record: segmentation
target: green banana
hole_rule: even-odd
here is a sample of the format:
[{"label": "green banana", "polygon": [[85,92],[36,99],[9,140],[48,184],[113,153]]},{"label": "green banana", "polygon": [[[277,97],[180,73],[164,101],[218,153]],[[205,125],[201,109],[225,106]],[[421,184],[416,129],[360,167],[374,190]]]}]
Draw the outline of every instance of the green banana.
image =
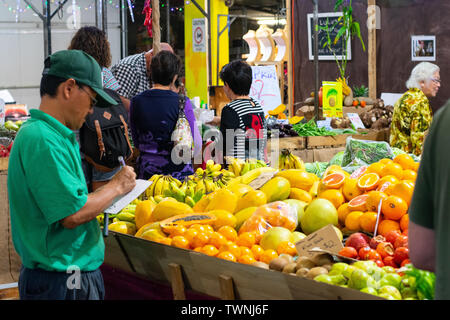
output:
[{"label": "green banana", "polygon": [[250,164],[251,163],[247,162],[243,165],[243,167],[240,174],[241,176],[248,172],[249,170],[250,172]]},{"label": "green banana", "polygon": [[193,197],[195,193],[195,190],[193,185],[191,185],[187,187],[186,193],[186,197]]},{"label": "green banana", "polygon": [[176,184],[176,182],[172,181],[169,184],[169,188],[171,189],[173,196],[176,200],[180,202],[184,202],[185,198],[185,194]]},{"label": "green banana", "polygon": [[197,190],[194,195],[193,198],[194,201],[197,202],[204,196],[204,190],[200,189],[201,190]]},{"label": "green banana", "polygon": [[135,215],[128,212],[121,212],[117,214],[116,218],[121,221],[135,222]]},{"label": "green banana", "polygon": [[189,205],[191,207],[193,207],[195,204],[195,202],[193,198],[189,196],[186,196],[184,202],[185,203]]}]

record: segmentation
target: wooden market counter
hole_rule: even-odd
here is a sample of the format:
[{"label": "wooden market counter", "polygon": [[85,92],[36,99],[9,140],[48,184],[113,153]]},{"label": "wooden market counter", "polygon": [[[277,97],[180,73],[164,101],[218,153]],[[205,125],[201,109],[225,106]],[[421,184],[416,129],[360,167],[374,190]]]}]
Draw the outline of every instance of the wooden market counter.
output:
[{"label": "wooden market counter", "polygon": [[380,130],[366,129],[361,129],[357,130],[362,134],[353,135],[347,134],[332,136],[284,137],[278,139],[278,148],[271,139],[268,139],[268,153],[281,151],[283,149],[288,149],[295,155],[300,157],[305,163],[318,162],[329,162],[335,154],[341,151],[345,150],[346,140],[350,136],[356,139],[378,141],[389,141],[389,136],[390,128]]}]

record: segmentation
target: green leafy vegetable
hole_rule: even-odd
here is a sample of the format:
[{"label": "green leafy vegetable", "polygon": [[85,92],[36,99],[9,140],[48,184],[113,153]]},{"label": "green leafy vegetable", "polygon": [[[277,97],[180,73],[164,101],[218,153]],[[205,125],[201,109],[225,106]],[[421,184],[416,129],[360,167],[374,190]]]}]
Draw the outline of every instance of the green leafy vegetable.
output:
[{"label": "green leafy vegetable", "polygon": [[311,120],[305,123],[298,123],[292,126],[292,129],[300,136],[333,136],[337,135],[337,133],[333,131],[328,130],[325,128],[319,128],[315,122],[313,118]]}]

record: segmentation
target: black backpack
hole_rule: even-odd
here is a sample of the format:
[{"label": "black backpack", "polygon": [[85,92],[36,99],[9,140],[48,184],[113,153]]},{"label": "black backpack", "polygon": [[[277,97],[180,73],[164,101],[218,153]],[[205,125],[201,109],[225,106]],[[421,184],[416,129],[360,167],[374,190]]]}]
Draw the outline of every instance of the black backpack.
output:
[{"label": "black backpack", "polygon": [[128,130],[128,113],[121,100],[119,95],[113,90],[109,89],[104,89],[118,104],[106,108],[94,107],[93,114],[88,114],[83,125],[80,129],[80,150],[84,153],[86,160],[98,170],[104,172],[109,172],[120,166],[118,158],[121,155],[126,161],[131,159],[133,151],[130,142]]}]

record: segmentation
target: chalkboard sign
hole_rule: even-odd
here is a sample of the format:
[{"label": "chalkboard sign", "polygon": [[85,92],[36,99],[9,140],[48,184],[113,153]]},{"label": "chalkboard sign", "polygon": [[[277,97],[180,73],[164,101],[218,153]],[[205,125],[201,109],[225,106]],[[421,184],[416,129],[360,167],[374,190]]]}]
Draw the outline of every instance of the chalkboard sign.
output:
[{"label": "chalkboard sign", "polygon": [[[327,32],[319,28],[318,33],[319,44],[318,53],[318,60],[335,60],[333,53],[327,46],[323,47],[327,40]],[[319,27],[327,27],[327,18],[328,20],[328,26],[332,27],[343,14],[342,12],[334,12],[330,13],[318,13],[318,21]],[[308,41],[309,59],[314,61],[314,14],[307,14],[308,32]],[[338,60],[342,60],[344,58],[343,53],[343,40],[341,37],[336,44],[332,44],[332,48],[335,53]],[[333,42],[339,30],[339,26],[335,26],[335,28],[330,31],[330,37]],[[348,40],[348,55],[347,59],[351,61],[351,54],[350,37]]]}]

